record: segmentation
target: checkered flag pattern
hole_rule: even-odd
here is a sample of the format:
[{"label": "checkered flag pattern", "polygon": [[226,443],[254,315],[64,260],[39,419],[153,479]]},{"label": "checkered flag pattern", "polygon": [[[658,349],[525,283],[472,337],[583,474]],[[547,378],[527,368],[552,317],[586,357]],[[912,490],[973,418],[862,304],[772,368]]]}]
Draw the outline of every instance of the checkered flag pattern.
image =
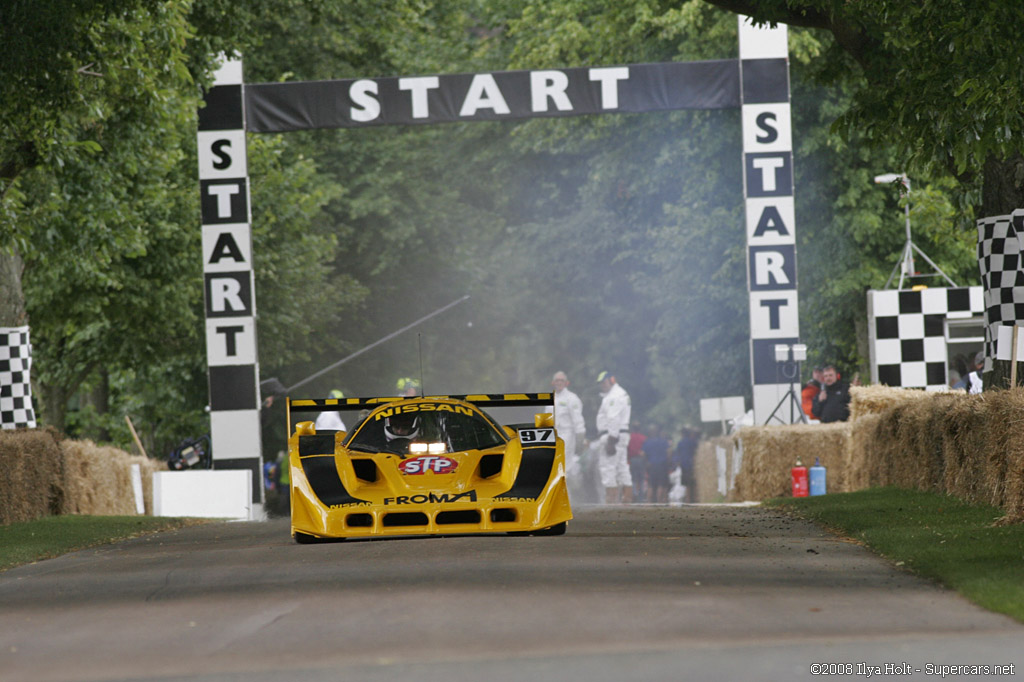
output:
[{"label": "checkered flag pattern", "polygon": [[1024,271],[1021,266],[1021,244],[1018,236],[1024,232],[1024,210],[1018,210],[1009,215],[985,218],[978,221],[978,259],[983,288],[986,320],[985,349],[986,359],[984,371],[990,371],[997,351],[998,325],[1024,325]]},{"label": "checkered flag pattern", "polygon": [[923,388],[930,390],[943,390],[947,388],[947,366],[948,362],[945,323],[946,318],[972,316],[983,312],[982,286],[952,288],[930,288],[919,290],[889,290],[868,292],[871,319],[870,339],[877,373],[873,380],[892,387]]},{"label": "checkered flag pattern", "polygon": [[29,340],[29,326],[10,328],[0,328],[0,428],[11,429],[22,427],[32,428],[36,426],[34,411],[32,407],[30,379],[31,361],[31,348]]}]

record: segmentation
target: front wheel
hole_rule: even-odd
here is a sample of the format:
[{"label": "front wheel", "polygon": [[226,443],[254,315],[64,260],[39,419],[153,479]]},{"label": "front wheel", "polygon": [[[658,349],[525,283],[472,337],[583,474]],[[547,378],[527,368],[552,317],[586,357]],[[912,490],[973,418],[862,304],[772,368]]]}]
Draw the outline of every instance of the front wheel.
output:
[{"label": "front wheel", "polygon": [[565,535],[567,528],[567,522],[562,522],[550,527],[533,531],[512,531],[508,533],[511,536],[554,536]]},{"label": "front wheel", "polygon": [[567,522],[564,521],[548,528],[533,532],[533,535],[540,536],[557,536],[564,535],[567,530]]}]

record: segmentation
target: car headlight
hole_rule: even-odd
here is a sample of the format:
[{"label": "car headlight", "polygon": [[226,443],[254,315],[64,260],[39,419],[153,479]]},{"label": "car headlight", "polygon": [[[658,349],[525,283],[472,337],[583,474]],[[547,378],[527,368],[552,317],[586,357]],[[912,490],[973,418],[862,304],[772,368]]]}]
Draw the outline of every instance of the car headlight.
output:
[{"label": "car headlight", "polygon": [[409,444],[409,453],[418,455],[421,454],[427,454],[435,455],[447,453],[447,445],[443,442],[414,442]]}]

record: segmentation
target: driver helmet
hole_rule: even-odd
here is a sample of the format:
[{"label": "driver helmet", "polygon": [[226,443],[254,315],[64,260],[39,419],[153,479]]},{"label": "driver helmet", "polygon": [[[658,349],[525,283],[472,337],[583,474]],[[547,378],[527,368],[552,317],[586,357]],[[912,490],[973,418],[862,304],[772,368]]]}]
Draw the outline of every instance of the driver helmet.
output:
[{"label": "driver helmet", "polygon": [[384,429],[388,443],[396,438],[403,438],[412,439],[419,435],[420,419],[419,414],[399,414],[385,418]]}]

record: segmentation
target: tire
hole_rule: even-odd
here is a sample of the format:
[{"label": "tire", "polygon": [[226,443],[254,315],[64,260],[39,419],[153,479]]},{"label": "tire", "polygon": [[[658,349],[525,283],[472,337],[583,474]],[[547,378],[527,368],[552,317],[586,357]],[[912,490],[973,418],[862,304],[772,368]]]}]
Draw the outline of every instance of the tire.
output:
[{"label": "tire", "polygon": [[567,530],[567,522],[564,521],[548,528],[547,528],[533,532],[532,534],[536,536],[557,536],[564,535]]},{"label": "tire", "polygon": [[533,531],[512,531],[507,534],[511,536],[556,536],[565,535],[567,528],[567,522],[562,522],[550,527]]}]

